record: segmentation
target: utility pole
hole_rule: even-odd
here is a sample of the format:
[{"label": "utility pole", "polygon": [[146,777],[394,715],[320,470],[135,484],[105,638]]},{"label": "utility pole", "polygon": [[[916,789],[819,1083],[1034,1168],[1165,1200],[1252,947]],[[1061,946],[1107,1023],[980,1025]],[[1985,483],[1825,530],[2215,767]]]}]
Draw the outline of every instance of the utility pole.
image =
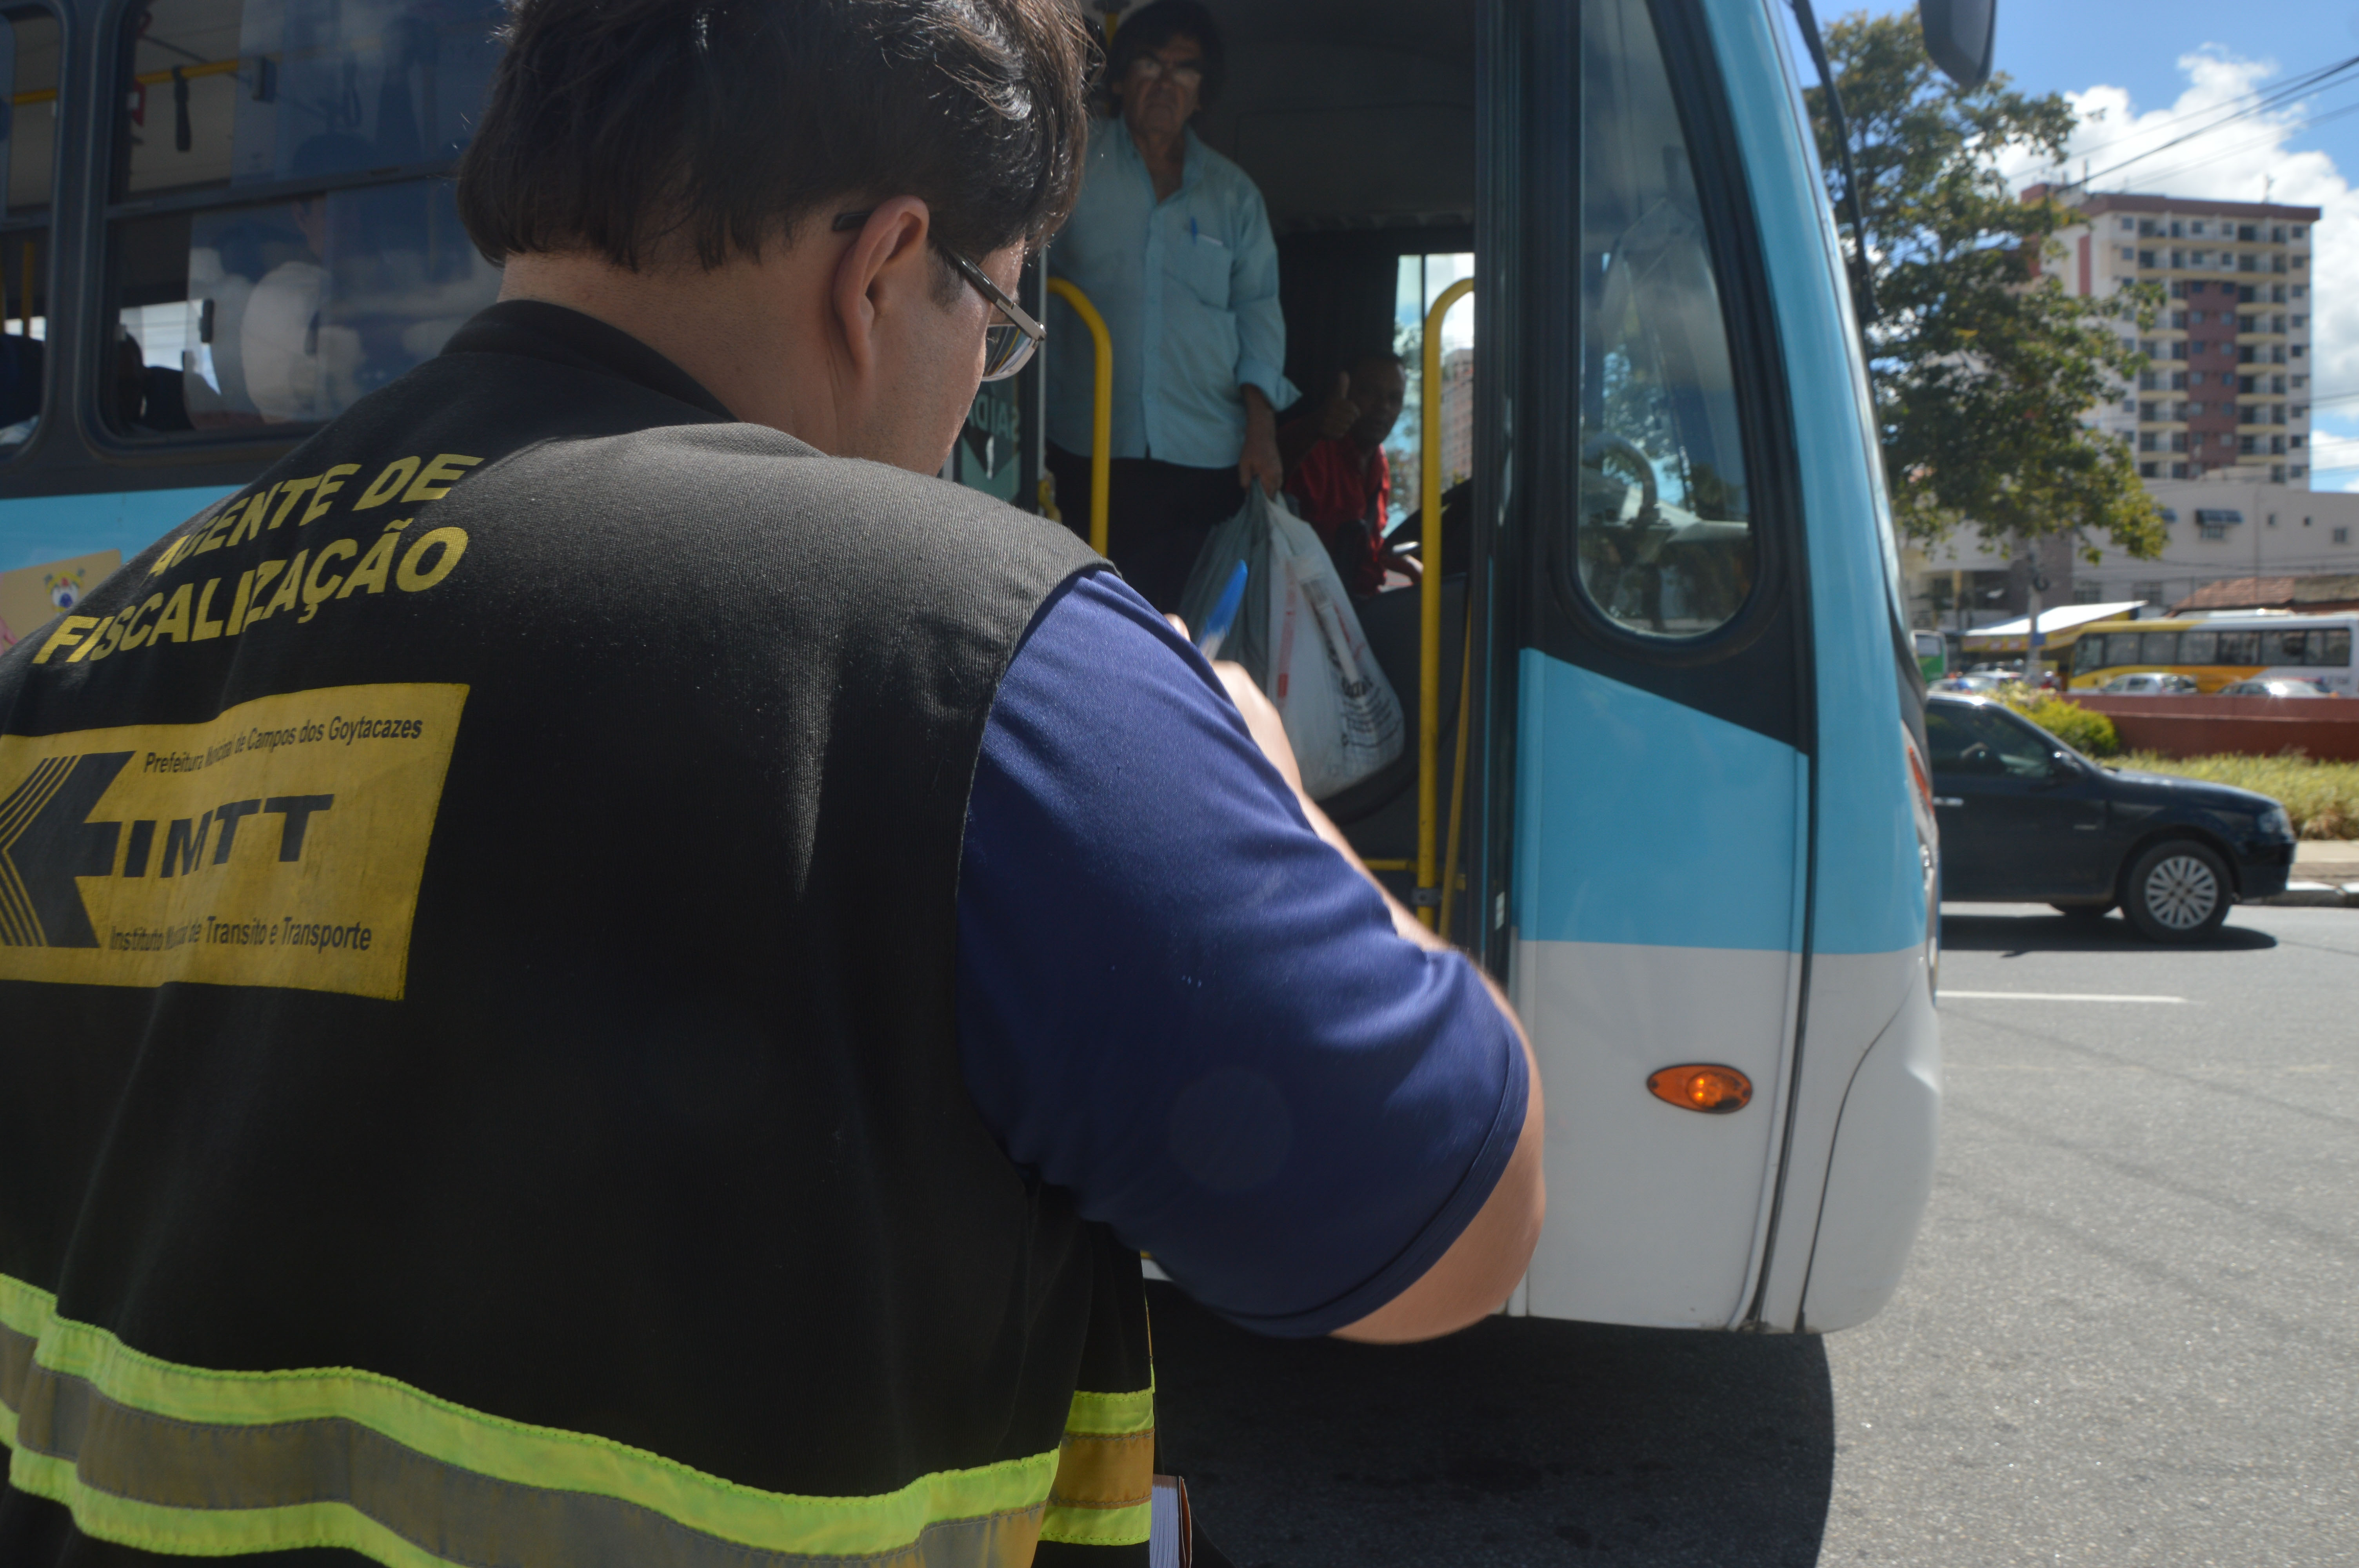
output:
[{"label": "utility pole", "polygon": [[2023,678],[2027,687],[2038,691],[2041,671],[2040,655],[2043,641],[2040,625],[2042,597],[2049,584],[2038,562],[2038,547],[2037,542],[2028,544],[2030,573],[2027,599],[2028,607]]}]

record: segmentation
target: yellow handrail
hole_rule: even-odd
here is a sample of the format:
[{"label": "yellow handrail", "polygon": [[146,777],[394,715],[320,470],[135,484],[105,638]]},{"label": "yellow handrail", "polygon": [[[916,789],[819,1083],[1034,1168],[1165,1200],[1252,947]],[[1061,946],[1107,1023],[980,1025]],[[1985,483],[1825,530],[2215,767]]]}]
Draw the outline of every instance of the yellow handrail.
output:
[{"label": "yellow handrail", "polygon": [[1066,279],[1051,276],[1047,283],[1049,290],[1067,301],[1086,326],[1093,338],[1094,356],[1091,486],[1091,546],[1102,556],[1107,555],[1111,448],[1112,374],[1112,345],[1110,332],[1102,316],[1081,289]]},{"label": "yellow handrail", "polygon": [[[240,59],[232,59],[197,63],[178,68],[181,79],[190,81],[215,76],[234,74],[243,63]],[[11,101],[16,107],[59,101],[59,89],[52,87],[31,90],[13,94]],[[148,86],[161,85],[174,80],[174,69],[167,69],[140,73],[131,78],[135,83]]]},{"label": "yellow handrail", "polygon": [[1420,609],[1418,860],[1419,919],[1430,929],[1439,924],[1432,896],[1437,885],[1436,855],[1439,754],[1441,543],[1440,405],[1441,326],[1449,309],[1475,287],[1472,278],[1461,280],[1443,289],[1425,317],[1422,348],[1419,479],[1422,522]]}]

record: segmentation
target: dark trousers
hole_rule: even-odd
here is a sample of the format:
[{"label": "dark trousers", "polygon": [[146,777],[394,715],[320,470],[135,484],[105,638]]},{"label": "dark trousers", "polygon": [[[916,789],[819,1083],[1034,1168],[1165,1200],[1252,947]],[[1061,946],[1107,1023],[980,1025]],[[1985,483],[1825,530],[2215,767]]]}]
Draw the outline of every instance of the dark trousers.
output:
[{"label": "dark trousers", "polygon": [[[1245,498],[1234,467],[1193,468],[1150,459],[1115,459],[1110,465],[1108,555],[1126,581],[1161,612],[1176,611],[1190,573],[1212,527],[1235,514]],[[1049,443],[1046,454],[1047,466],[1055,478],[1057,504],[1067,525],[1086,542],[1091,535],[1091,460]]]}]

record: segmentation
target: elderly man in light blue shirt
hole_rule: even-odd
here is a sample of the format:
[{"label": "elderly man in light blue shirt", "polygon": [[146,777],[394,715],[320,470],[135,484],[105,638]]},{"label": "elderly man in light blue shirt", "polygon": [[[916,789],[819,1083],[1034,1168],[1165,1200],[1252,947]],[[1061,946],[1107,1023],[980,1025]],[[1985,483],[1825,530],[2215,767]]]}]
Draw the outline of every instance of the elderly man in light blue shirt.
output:
[{"label": "elderly man in light blue shirt", "polygon": [[[1119,116],[1094,124],[1079,203],[1048,255],[1050,273],[1075,284],[1104,317],[1113,339],[1112,483],[1107,548],[1127,580],[1159,609],[1173,610],[1205,535],[1241,504],[1248,482],[1274,494],[1283,479],[1274,416],[1299,395],[1282,373],[1285,348],[1276,247],[1261,195],[1241,168],[1198,140],[1188,123],[1219,83],[1223,50],[1217,27],[1198,0],[1158,0],[1120,27],[1106,75]],[[1086,327],[1062,300],[1051,301],[1048,457],[1063,517],[1086,537],[1089,527],[1093,368]]]}]

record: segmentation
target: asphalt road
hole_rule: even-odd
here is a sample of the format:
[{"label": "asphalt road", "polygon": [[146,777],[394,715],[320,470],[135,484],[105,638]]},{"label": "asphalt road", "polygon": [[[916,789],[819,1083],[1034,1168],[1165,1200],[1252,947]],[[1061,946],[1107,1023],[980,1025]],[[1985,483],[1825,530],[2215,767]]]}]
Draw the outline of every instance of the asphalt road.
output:
[{"label": "asphalt road", "polygon": [[[1951,906],[1945,920],[1946,1121],[1932,1206],[1899,1296],[1870,1325],[1825,1338],[1701,1336],[1501,1318],[1435,1345],[1399,1349],[1263,1341],[1220,1324],[1158,1285],[1155,1325],[1165,1464],[1189,1476],[1200,1522],[1239,1567],[1612,1563],[1625,1564],[2359,1564],[2359,912],[2239,908],[2216,945],[2196,952],[2147,946],[2114,917],[2091,933],[2034,906]],[[2178,1002],[2023,1000],[2018,993],[2183,998]]]}]

